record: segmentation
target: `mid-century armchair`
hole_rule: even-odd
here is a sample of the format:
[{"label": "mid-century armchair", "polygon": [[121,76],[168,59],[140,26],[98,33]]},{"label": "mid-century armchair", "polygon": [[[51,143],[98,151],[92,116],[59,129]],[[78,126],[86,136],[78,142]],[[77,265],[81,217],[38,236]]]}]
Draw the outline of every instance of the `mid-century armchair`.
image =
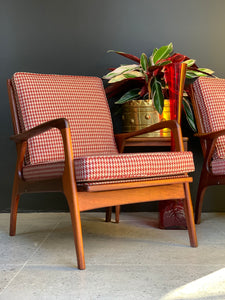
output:
[{"label": "mid-century armchair", "polygon": [[195,207],[195,223],[199,224],[201,220],[201,213],[205,191],[208,186],[217,185],[225,185],[225,79],[206,77],[201,77],[193,83],[191,90],[191,97],[195,115],[198,130],[198,134],[196,134],[200,139],[204,160],[200,178]]},{"label": "mid-century armchair", "polygon": [[17,161],[12,195],[11,210],[10,235],[16,235],[16,220],[19,198],[22,193],[59,191],[64,193],[68,202],[72,223],[78,266],[79,270],[85,268],[80,212],[97,208],[108,207],[141,202],[175,199],[184,199],[185,209],[191,247],[197,247],[197,242],[189,184],[192,180],[187,173],[194,171],[192,152],[184,152],[181,130],[177,122],[173,121],[162,122],[140,131],[137,134],[158,130],[166,127],[172,130],[175,142],[175,152],[169,152],[130,154],[120,154],[124,144],[124,134],[117,136],[117,146],[114,138],[110,113],[101,79],[95,77],[54,75],[26,73],[15,73],[10,81],[8,79],[8,88],[13,124],[15,135],[10,138],[16,142],[17,150]]}]

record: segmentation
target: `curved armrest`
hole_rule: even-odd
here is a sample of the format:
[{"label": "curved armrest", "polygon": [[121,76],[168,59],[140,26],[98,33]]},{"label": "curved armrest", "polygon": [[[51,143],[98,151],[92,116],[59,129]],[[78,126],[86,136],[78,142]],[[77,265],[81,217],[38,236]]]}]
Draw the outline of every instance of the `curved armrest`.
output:
[{"label": "curved armrest", "polygon": [[217,139],[221,136],[225,135],[225,129],[221,130],[208,133],[196,134],[195,135],[195,136],[205,140],[206,150],[204,154],[204,161],[203,165],[210,174],[211,172],[211,163],[213,155],[215,150]]},{"label": "curved armrest", "polygon": [[214,131],[209,133],[195,134],[195,136],[203,139],[209,139],[211,140],[216,138],[216,139],[221,136],[224,135],[225,135],[225,129],[217,131]]},{"label": "curved armrest", "polygon": [[55,119],[41,124],[31,129],[19,134],[11,136],[10,139],[15,141],[16,143],[26,141],[30,138],[38,135],[53,128],[58,128],[59,130],[71,127],[70,126],[68,120],[64,118],[58,118],[60,119]]},{"label": "curved armrest", "polygon": [[67,172],[73,173],[73,155],[71,138],[70,129],[69,123],[67,119],[63,118],[58,118],[60,119],[55,119],[41,124],[31,129],[19,134],[10,137],[10,139],[14,140],[17,144],[17,153],[18,151],[17,160],[17,171],[20,179],[21,177],[22,179],[22,169],[25,155],[27,146],[27,141],[28,139],[38,135],[47,131],[53,128],[56,128],[60,130],[62,136],[64,149],[65,159],[65,165],[64,172],[69,173]]},{"label": "curved armrest", "polygon": [[115,138],[119,152],[123,152],[126,140],[132,137],[138,136],[143,134],[153,132],[164,128],[168,128],[172,131],[175,142],[175,147],[177,151],[184,151],[182,135],[180,126],[177,121],[173,120],[169,120],[171,121],[163,121],[152,125],[137,131],[128,133],[117,134],[116,133]]}]

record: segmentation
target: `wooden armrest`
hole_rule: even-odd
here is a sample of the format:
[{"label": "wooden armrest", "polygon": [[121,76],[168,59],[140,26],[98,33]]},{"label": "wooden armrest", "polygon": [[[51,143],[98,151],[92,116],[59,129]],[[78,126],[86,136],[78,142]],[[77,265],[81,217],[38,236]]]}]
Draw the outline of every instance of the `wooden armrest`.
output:
[{"label": "wooden armrest", "polygon": [[18,151],[17,160],[17,170],[19,178],[22,179],[22,172],[23,164],[27,146],[27,140],[32,137],[36,136],[53,128],[56,128],[60,130],[62,137],[64,149],[65,159],[65,168],[73,170],[73,156],[72,145],[71,141],[70,128],[68,120],[64,118],[58,118],[60,119],[55,119],[41,124],[31,129],[19,134],[10,137],[10,139],[14,140],[17,144],[17,153]]},{"label": "wooden armrest", "polygon": [[41,124],[31,129],[19,134],[11,136],[10,139],[15,141],[17,143],[24,141],[26,141],[30,138],[38,135],[53,128],[58,128],[59,130],[70,127],[69,124],[68,120],[64,118],[58,118],[60,119],[55,119]]},{"label": "wooden armrest", "polygon": [[203,139],[209,139],[211,140],[216,138],[216,139],[221,136],[224,135],[225,135],[225,129],[217,131],[214,131],[209,133],[195,134],[195,136]]},{"label": "wooden armrest", "polygon": [[117,134],[116,133],[115,138],[119,152],[123,152],[126,140],[132,137],[138,136],[146,133],[153,132],[161,129],[168,128],[172,131],[175,142],[175,147],[177,151],[184,151],[183,144],[182,136],[180,126],[175,120],[171,120],[169,121],[162,121],[137,131],[128,133]]},{"label": "wooden armrest", "polygon": [[204,156],[204,161],[203,165],[207,170],[210,174],[211,172],[211,163],[215,150],[217,139],[221,136],[225,135],[225,129],[217,131],[214,131],[209,133],[195,134],[195,136],[205,140],[205,144],[206,148],[205,152],[203,152]]}]

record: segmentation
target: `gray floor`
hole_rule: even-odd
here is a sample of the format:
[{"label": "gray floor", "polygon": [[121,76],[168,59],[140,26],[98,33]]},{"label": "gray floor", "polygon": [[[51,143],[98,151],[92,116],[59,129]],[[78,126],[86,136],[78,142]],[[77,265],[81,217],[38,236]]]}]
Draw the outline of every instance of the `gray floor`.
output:
[{"label": "gray floor", "polygon": [[204,214],[202,223],[196,227],[199,243],[199,248],[190,248],[187,230],[161,230],[157,228],[157,213],[131,213],[121,214],[121,224],[103,223],[104,213],[83,213],[82,218],[86,263],[86,271],[77,270],[70,218],[68,213],[34,213],[30,214],[19,214],[18,218],[17,235],[13,237],[8,237],[9,214],[0,214],[0,299],[158,299],[168,300],[189,299],[225,299],[225,214]]}]

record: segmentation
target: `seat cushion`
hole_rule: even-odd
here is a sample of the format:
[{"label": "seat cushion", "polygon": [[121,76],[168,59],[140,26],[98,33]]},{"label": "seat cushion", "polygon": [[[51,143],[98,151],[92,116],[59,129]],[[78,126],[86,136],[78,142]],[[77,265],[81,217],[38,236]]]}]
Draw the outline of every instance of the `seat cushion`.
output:
[{"label": "seat cushion", "polygon": [[213,159],[211,163],[212,173],[215,175],[225,175],[225,159],[215,159],[214,160]]},{"label": "seat cushion", "polygon": [[[58,118],[64,118],[68,119],[70,125],[73,151],[74,157],[87,155],[116,154],[118,153],[115,143],[114,138],[111,116],[104,90],[103,84],[101,79],[96,77],[42,74],[24,73],[15,73],[12,80],[15,92],[20,122],[21,130],[28,130],[44,122]],[[33,164],[58,161],[64,160],[64,155],[62,138],[58,129],[53,129],[44,133],[29,140],[28,144],[29,156],[26,157],[26,163]]]},{"label": "seat cushion", "polygon": [[[193,157],[191,152],[158,152],[154,153],[144,153],[109,155],[95,156],[83,157],[74,159],[75,174],[77,182],[85,183],[86,182],[113,181],[135,179],[140,179],[154,177],[171,176],[178,175],[194,171],[194,166]],[[48,163],[37,165],[33,165],[25,166],[23,170],[23,175],[25,180],[37,180],[54,178],[62,176],[64,167],[64,161],[54,163]]]},{"label": "seat cushion", "polygon": [[[202,118],[205,132],[210,132],[225,129],[225,79],[206,77],[201,77],[195,81],[193,85],[195,95],[195,99],[201,113]],[[216,152],[213,158],[221,158],[221,159],[225,158],[225,136],[223,136],[218,138],[216,145]]]}]

